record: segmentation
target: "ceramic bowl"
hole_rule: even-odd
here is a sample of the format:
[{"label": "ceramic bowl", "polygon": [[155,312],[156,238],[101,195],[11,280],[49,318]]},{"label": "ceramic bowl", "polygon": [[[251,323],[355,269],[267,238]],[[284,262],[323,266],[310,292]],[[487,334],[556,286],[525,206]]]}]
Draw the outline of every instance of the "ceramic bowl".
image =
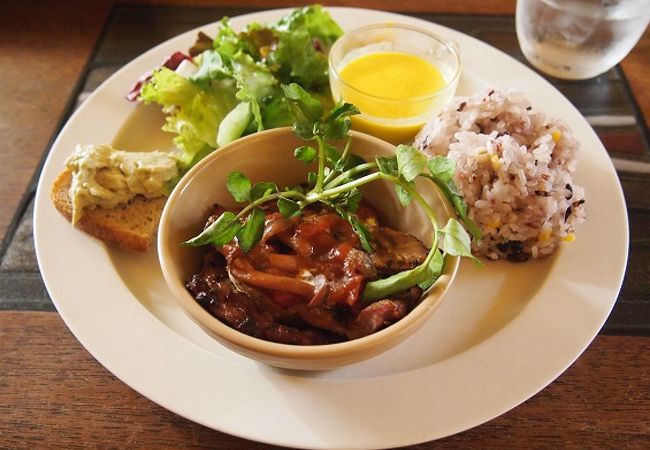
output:
[{"label": "ceramic bowl", "polygon": [[[401,320],[373,334],[346,342],[323,345],[303,346],[276,343],[249,336],[230,327],[208,313],[186,290],[185,283],[200,266],[203,249],[187,247],[180,244],[201,231],[215,203],[227,207],[236,206],[225,185],[227,175],[234,170],[242,172],[253,181],[274,181],[280,186],[293,185],[304,181],[308,171],[315,169],[293,157],[294,148],[304,144],[288,127],[252,134],[215,151],[196,165],[185,175],[172,192],[163,211],[158,236],[158,251],[162,272],[172,294],[183,310],[207,333],[222,344],[239,353],[272,366],[302,370],[323,370],[359,362],[377,355],[397,345],[418,329],[433,312],[449,288],[459,265],[458,257],[448,257],[443,274],[425,295],[420,304]],[[414,203],[404,209],[399,203],[391,186],[383,182],[368,184],[364,189],[364,197],[392,227],[411,233],[429,245],[431,238],[431,224],[423,212]],[[370,161],[377,156],[392,156],[395,149],[391,144],[371,136],[351,131],[353,140],[352,151]],[[416,188],[432,207],[443,225],[451,215],[450,207],[440,196],[433,183],[423,180],[417,183]]]}]

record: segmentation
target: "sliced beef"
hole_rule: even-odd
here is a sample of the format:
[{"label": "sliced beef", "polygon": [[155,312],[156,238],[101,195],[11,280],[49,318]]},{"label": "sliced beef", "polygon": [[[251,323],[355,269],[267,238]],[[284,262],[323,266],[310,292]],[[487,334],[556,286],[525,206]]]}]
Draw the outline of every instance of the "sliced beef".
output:
[{"label": "sliced beef", "polygon": [[295,312],[304,322],[317,328],[327,330],[339,335],[344,336],[346,332],[345,326],[338,318],[334,309],[322,307],[312,307],[302,304],[304,305],[296,305]]},{"label": "sliced beef", "polygon": [[355,249],[351,249],[345,258],[343,266],[344,266],[344,271],[347,276],[352,276],[359,275],[369,279],[373,279],[376,278],[377,270],[373,263],[372,259],[369,254],[363,251]]},{"label": "sliced beef", "polygon": [[290,325],[282,321],[283,318],[275,316],[271,311],[254,302],[250,297],[244,294],[238,293],[230,296],[226,302],[218,302],[213,310],[216,317],[233,328],[245,333],[251,336],[280,343],[299,345],[312,345],[325,344],[333,340],[328,334],[318,329],[305,329]]},{"label": "sliced beef", "polygon": [[[379,225],[371,209],[360,215],[372,236],[373,254],[362,251],[359,239],[349,223],[326,208],[312,208],[299,217],[287,219],[274,210],[265,211],[266,217],[263,240],[247,253],[243,252],[236,240],[208,251],[201,268],[186,284],[186,288],[204,309],[227,325],[248,335],[274,342],[299,345],[313,345],[337,342],[369,335],[398,321],[421,301],[422,290],[416,286],[385,299],[370,304],[362,303],[361,294],[367,282],[416,267],[426,259],[428,251],[416,237]],[[208,221],[208,226],[225,210],[217,205]]]},{"label": "sliced beef", "polygon": [[354,339],[368,335],[397,321],[404,317],[409,310],[406,302],[400,300],[384,299],[373,303],[361,310],[357,316],[353,324],[348,328],[348,339]]},{"label": "sliced beef", "polygon": [[423,290],[416,285],[411,287],[400,293],[392,295],[393,299],[402,300],[406,302],[409,307],[409,310],[413,309],[416,306],[421,302]]},{"label": "sliced beef", "polygon": [[188,290],[207,311],[232,327],[248,334],[255,333],[257,329],[268,327],[275,319],[277,315],[271,310],[259,306],[251,297],[238,291],[227,277],[214,281],[208,271],[204,270],[199,274],[194,275],[186,285]]},{"label": "sliced beef", "polygon": [[379,274],[383,277],[405,270],[413,268],[422,263],[426,258],[428,251],[424,245],[416,238],[412,235],[391,229],[387,227],[379,227],[372,230],[374,252],[371,256],[372,261]]},{"label": "sliced beef", "polygon": [[[291,320],[292,315],[280,309],[270,300],[261,295],[251,296],[251,292],[245,294],[237,290],[228,278],[214,279],[214,271],[204,270],[199,274],[195,274],[186,285],[188,290],[207,311],[229,326],[248,335],[280,343],[299,345],[316,345],[329,343],[337,339],[328,333],[315,329],[303,329],[282,322]],[[324,317],[320,319],[319,325],[326,325]]]}]

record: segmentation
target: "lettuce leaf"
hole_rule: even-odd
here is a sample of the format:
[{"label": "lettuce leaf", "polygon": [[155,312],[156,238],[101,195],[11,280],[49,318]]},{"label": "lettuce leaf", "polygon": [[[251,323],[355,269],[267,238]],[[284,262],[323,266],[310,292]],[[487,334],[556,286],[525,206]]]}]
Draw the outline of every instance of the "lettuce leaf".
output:
[{"label": "lettuce leaf", "polygon": [[225,61],[221,54],[213,50],[206,50],[200,54],[195,62],[199,62],[199,67],[196,73],[189,77],[190,80],[201,85],[205,86],[212,80],[217,80],[232,77],[232,70],[229,64]]},{"label": "lettuce leaf", "polygon": [[270,25],[278,34],[278,42],[267,58],[269,66],[277,67],[276,73],[285,85],[295,81],[307,90],[328,84],[328,54],[330,46],[344,33],[328,13],[319,6],[315,5],[296,10],[291,14]]},{"label": "lettuce leaf", "polygon": [[251,56],[242,52],[238,52],[233,58],[232,62],[233,68],[233,75],[237,83],[238,90],[236,96],[239,100],[249,102],[254,119],[257,125],[257,131],[261,131],[265,129],[264,123],[261,112],[261,104],[266,97],[277,97],[282,95],[278,81],[264,65],[255,62]]},{"label": "lettuce leaf", "polygon": [[230,26],[228,17],[224,17],[220,22],[220,27],[216,37],[215,38],[213,44],[215,50],[223,57],[229,58],[235,55],[238,51],[247,49],[248,47],[246,40],[242,39]]},{"label": "lettuce leaf", "polygon": [[280,32],[287,32],[303,30],[310,34],[318,42],[316,46],[320,46],[324,49],[328,49],[337,39],[343,35],[343,31],[340,27],[320,5],[311,5],[294,11],[290,14],[269,25],[270,28]]},{"label": "lettuce leaf", "polygon": [[166,116],[166,122],[162,130],[175,133],[174,142],[184,153],[181,163],[186,166],[191,164],[196,155],[204,150],[205,144],[212,148],[217,148],[216,138],[219,125],[223,119],[237,104],[235,83],[231,80],[212,81],[207,87],[203,88],[171,70],[164,68],[154,72],[151,80],[142,87],[141,99],[146,103],[156,103],[161,105]]},{"label": "lettuce leaf", "polygon": [[321,100],[327,110],[332,103],[329,88],[327,55],[330,47],[343,33],[341,29],[325,10],[317,5],[299,9],[275,22],[265,25],[252,22],[241,33],[233,30],[227,18],[222,19],[219,30],[210,49],[208,36],[200,36],[202,46],[194,54],[193,62],[199,68],[192,76],[185,77],[167,68],[156,69],[151,79],[143,86],[140,98],[146,103],[155,103],[161,106],[167,117],[163,130],[177,134],[173,141],[184,153],[182,162],[185,167],[191,166],[210,151],[243,135],[271,128],[290,125],[295,121],[290,106],[282,90],[281,85],[297,82],[307,91]]}]

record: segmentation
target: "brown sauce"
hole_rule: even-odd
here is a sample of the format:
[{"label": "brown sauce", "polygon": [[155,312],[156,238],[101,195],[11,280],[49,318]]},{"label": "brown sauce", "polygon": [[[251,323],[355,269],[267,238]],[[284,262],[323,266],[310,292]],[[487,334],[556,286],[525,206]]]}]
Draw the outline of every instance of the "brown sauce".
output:
[{"label": "brown sauce", "polygon": [[[185,286],[201,306],[227,325],[249,335],[274,342],[301,345],[313,345],[339,342],[357,338],[373,333],[401,319],[420,302],[422,291],[416,286],[388,299],[367,303],[360,297],[366,283],[419,265],[425,260],[428,250],[415,237],[380,225],[377,213],[363,204],[356,213],[371,234],[374,250],[371,254],[363,251],[359,238],[348,222],[326,207],[315,207],[304,211],[300,216],[288,219],[273,211],[267,211],[262,241],[245,254],[235,240],[219,248],[211,247],[205,257],[200,271],[192,276]],[[216,206],[216,211],[208,223],[224,210]]]}]

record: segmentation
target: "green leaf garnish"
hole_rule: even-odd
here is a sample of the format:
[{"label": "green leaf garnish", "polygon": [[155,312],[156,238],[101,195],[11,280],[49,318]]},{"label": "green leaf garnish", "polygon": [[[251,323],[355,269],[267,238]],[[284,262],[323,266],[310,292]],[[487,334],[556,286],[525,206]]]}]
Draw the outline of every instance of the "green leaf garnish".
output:
[{"label": "green leaf garnish", "polygon": [[256,183],[253,187],[250,192],[250,200],[253,201],[258,200],[271,194],[278,192],[278,188],[276,184],[272,182],[259,182],[261,183]]},{"label": "green leaf garnish", "polygon": [[426,275],[427,279],[417,284],[422,290],[426,290],[430,288],[435,282],[442,272],[444,265],[444,258],[442,252],[437,251],[431,261],[427,267],[427,271]]},{"label": "green leaf garnish", "polygon": [[313,97],[299,85],[295,83],[291,83],[290,85],[281,85],[285,96],[289,102],[290,108],[297,122],[303,125],[308,125],[303,129],[307,130],[310,123],[313,136],[313,124],[321,118],[323,114],[323,110],[321,102]]},{"label": "green leaf garnish", "polygon": [[393,295],[402,292],[411,287],[429,281],[431,276],[428,270],[429,264],[416,266],[415,268],[399,272],[383,279],[371,281],[367,283],[361,298],[367,303],[378,300],[388,298]]},{"label": "green leaf garnish", "polygon": [[342,172],[351,169],[367,162],[359,156],[355,154],[346,154],[348,155],[343,155],[339,158],[334,167],[334,171]]},{"label": "green leaf garnish", "polygon": [[[327,121],[337,121],[353,115],[360,114],[359,110],[354,104],[346,103],[341,100],[339,100],[335,106],[330,111],[327,116]],[[342,135],[337,138],[341,139],[346,135]]]},{"label": "green leaf garnish", "polygon": [[216,221],[207,227],[197,236],[185,242],[184,245],[193,246],[200,246],[210,244],[217,246],[221,246],[226,244],[232,240],[241,228],[242,226],[240,222],[232,212],[226,211],[219,216]]},{"label": "green leaf garnish", "polygon": [[341,207],[350,212],[356,212],[361,201],[363,196],[359,189],[354,188],[342,195],[336,198],[336,204]]},{"label": "green leaf garnish", "polygon": [[[260,205],[273,200],[283,217],[293,217],[313,203],[322,203],[335,210],[337,214],[349,223],[357,235],[362,248],[369,253],[373,251],[372,235],[355,213],[362,199],[362,185],[382,179],[392,184],[398,199],[404,207],[415,201],[425,212],[432,225],[431,247],[425,260],[418,266],[392,275],[386,278],[367,282],[361,298],[366,302],[387,298],[416,285],[423,289],[429,289],[442,273],[446,255],[463,256],[479,261],[471,255],[471,240],[466,230],[470,231],[475,239],[480,239],[480,231],[467,215],[467,206],[453,182],[454,162],[438,155],[429,159],[423,153],[411,146],[405,145],[398,146],[394,157],[378,157],[369,163],[350,151],[351,140],[348,136],[342,151],[327,140],[345,138],[349,133],[350,115],[359,113],[353,105],[339,102],[325,116],[320,102],[297,84],[282,85],[287,107],[294,118],[293,129],[298,136],[317,145],[300,145],[294,151],[294,157],[306,163],[318,163],[318,169],[307,174],[308,184],[279,190],[277,184],[266,182],[253,184],[246,176],[239,172],[230,173],[227,180],[227,188],[238,202],[248,202],[236,217],[233,213],[225,213],[197,237],[187,242],[189,246],[204,243],[223,245],[236,236],[243,251],[249,252],[263,236],[265,214]],[[435,212],[415,188],[415,180],[419,177],[430,179],[451,203],[457,212],[459,220],[452,218],[440,229]]]},{"label": "green leaf garnish", "polygon": [[371,253],[375,250],[372,245],[372,237],[368,230],[358,218],[354,215],[350,214],[348,220],[352,226],[354,230],[359,237],[362,248],[367,252]]},{"label": "green leaf garnish", "polygon": [[246,253],[259,242],[263,235],[265,219],[265,213],[261,208],[255,207],[249,215],[243,227],[236,234],[241,249]]},{"label": "green leaf garnish", "polygon": [[332,166],[335,166],[337,162],[341,159],[342,155],[336,147],[323,141],[321,145],[325,156],[326,162]]},{"label": "green leaf garnish", "polygon": [[232,196],[236,201],[240,203],[245,201],[250,200],[250,196],[251,188],[252,183],[245,175],[238,171],[234,171],[229,174],[226,181],[226,186],[228,190]]},{"label": "green leaf garnish", "polygon": [[299,204],[292,200],[282,197],[277,200],[277,206],[279,211],[284,217],[289,218],[295,215],[300,212],[300,208]]},{"label": "green leaf garnish", "polygon": [[470,232],[472,236],[476,241],[480,241],[482,237],[482,234],[480,230],[473,221],[469,218],[467,205],[465,201],[458,191],[453,179],[446,182],[439,178],[432,175],[425,174],[424,176],[432,180],[439,188],[444,195],[452,204],[455,210],[466,229]]},{"label": "green leaf garnish", "polygon": [[411,146],[401,144],[396,149],[397,163],[399,174],[404,177],[405,180],[410,182],[422,173],[427,164],[427,158],[423,153]]},{"label": "green leaf garnish", "polygon": [[427,165],[432,175],[433,176],[440,179],[443,183],[449,183],[452,179],[455,169],[455,165],[454,161],[448,158],[440,156],[435,156],[428,160]]},{"label": "green leaf garnish", "polygon": [[396,157],[390,157],[392,158],[384,157],[377,157],[376,162],[378,168],[381,172],[387,175],[394,176],[399,176],[397,161]]},{"label": "green leaf garnish", "polygon": [[306,163],[310,163],[314,161],[317,155],[317,151],[314,147],[308,146],[298,146],[294,151],[294,156],[299,160]]},{"label": "green leaf garnish", "polygon": [[395,184],[394,187],[395,192],[400,203],[400,204],[404,207],[408,206],[411,202],[412,201],[412,197],[410,193],[404,189],[401,185]]},{"label": "green leaf garnish", "polygon": [[439,230],[443,236],[442,247],[445,252],[452,255],[467,257],[480,263],[480,261],[473,256],[471,252],[471,240],[464,227],[456,219],[450,218],[445,226]]},{"label": "green leaf garnish", "polygon": [[327,140],[332,139],[342,139],[347,135],[352,123],[349,116],[361,113],[354,105],[340,101],[339,101],[323,121],[320,134],[322,138]]},{"label": "green leaf garnish", "polygon": [[335,206],[334,208],[337,213],[344,219],[349,222],[355,232],[358,236],[362,247],[366,252],[371,253],[374,251],[371,241],[372,241],[371,235],[367,229],[357,217],[357,216],[347,211],[340,206]]}]

